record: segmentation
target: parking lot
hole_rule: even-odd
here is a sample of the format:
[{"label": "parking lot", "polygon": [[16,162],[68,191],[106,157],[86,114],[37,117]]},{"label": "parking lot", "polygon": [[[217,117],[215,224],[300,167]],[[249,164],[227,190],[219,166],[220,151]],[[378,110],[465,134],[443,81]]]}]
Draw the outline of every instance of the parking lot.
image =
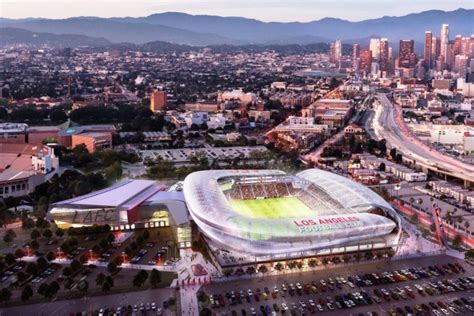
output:
[{"label": "parking lot", "polygon": [[438,256],[419,259],[412,259],[383,263],[363,264],[350,267],[328,269],[321,271],[298,273],[247,280],[207,285],[202,289],[210,298],[209,306],[213,304],[212,311],[217,315],[305,315],[314,313],[324,315],[448,315],[474,315],[474,302],[468,300],[473,299],[474,287],[473,268],[462,261],[446,256]]}]

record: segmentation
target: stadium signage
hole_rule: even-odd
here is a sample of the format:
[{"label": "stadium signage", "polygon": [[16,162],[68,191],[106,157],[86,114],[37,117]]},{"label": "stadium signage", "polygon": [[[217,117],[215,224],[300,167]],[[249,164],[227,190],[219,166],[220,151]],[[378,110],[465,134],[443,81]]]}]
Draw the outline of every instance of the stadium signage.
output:
[{"label": "stadium signage", "polygon": [[80,211],[75,211],[75,212],[72,223],[80,223],[84,224],[91,223],[108,222],[114,219],[114,210],[108,209],[109,210],[98,209],[100,210]]},{"label": "stadium signage", "polygon": [[299,229],[300,233],[321,231],[334,230],[336,229],[351,228],[357,227],[362,225],[359,218],[355,216],[340,216],[342,217],[321,218],[316,220],[312,219],[302,220],[294,220],[293,222]]}]

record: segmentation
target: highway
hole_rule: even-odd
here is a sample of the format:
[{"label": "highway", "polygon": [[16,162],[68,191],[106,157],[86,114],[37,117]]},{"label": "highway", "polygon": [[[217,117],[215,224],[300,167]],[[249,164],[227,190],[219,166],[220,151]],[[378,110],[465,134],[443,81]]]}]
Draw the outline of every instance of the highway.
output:
[{"label": "highway", "polygon": [[[410,133],[403,120],[400,109],[389,100],[385,94],[379,93],[375,95],[381,104],[375,105],[375,114],[369,118],[366,124],[366,128],[379,139],[386,139],[388,146],[397,148],[405,157],[413,159],[420,165],[431,170],[452,176],[470,182],[474,182],[474,166],[470,164],[462,162],[450,156],[445,155],[428,146],[412,135]],[[370,128],[373,128],[373,132]]]}]

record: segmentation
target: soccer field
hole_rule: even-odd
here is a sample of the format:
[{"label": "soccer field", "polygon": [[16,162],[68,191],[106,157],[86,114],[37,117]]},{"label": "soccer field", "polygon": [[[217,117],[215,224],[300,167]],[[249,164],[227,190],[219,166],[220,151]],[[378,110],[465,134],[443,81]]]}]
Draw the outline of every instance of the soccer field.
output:
[{"label": "soccer field", "polygon": [[295,197],[282,197],[278,198],[272,198],[253,200],[230,200],[229,202],[232,208],[239,214],[249,217],[263,219],[275,219],[296,217],[315,216],[315,212],[308,208],[305,204]]}]

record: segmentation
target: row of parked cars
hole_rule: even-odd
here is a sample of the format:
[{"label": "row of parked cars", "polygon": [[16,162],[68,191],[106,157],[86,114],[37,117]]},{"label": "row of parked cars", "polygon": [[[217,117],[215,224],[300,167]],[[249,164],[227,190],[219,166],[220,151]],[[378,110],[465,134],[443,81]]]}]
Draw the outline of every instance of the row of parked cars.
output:
[{"label": "row of parked cars", "polygon": [[468,299],[463,297],[461,298],[454,299],[445,302],[440,300],[436,302],[432,301],[425,303],[421,304],[417,304],[414,306],[408,306],[393,308],[389,309],[389,315],[392,316],[420,315],[433,315],[438,316],[461,315],[473,315],[474,305],[474,298],[470,298]]},{"label": "row of parked cars", "polygon": [[[262,291],[258,288],[252,291],[252,289],[227,292],[223,295],[217,294],[211,295],[211,306],[216,307],[225,306],[226,302],[225,297],[230,305],[235,305],[240,304],[245,301],[249,303],[253,301],[267,300],[273,298],[298,295],[322,293],[334,291],[337,287],[340,291],[345,285],[351,289],[357,287],[369,287],[375,285],[380,285],[391,284],[411,280],[416,280],[457,274],[466,271],[459,263],[449,263],[449,264],[420,267],[377,273],[369,273],[350,276],[346,278],[342,277],[330,278],[303,284],[299,282],[295,283],[283,283],[279,289],[276,285],[271,291],[267,286]],[[451,290],[448,287],[447,291]]]},{"label": "row of parked cars", "polygon": [[2,282],[2,283],[6,281],[12,276],[16,274],[16,273],[20,271],[26,266],[26,262],[20,261],[19,261],[12,267],[0,274],[0,282]]},{"label": "row of parked cars", "polygon": [[51,264],[47,269],[40,274],[33,278],[31,282],[33,284],[38,284],[42,282],[48,278],[51,275],[57,271],[61,267],[57,264]]}]

